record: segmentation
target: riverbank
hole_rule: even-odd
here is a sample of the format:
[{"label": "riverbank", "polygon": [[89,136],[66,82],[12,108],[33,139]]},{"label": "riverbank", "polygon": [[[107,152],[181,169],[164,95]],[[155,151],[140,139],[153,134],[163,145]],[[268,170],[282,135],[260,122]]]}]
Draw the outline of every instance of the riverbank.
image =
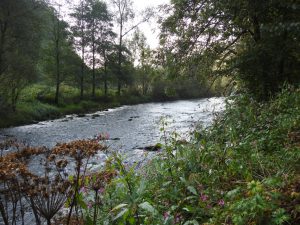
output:
[{"label": "riverbank", "polygon": [[[144,96],[124,95],[119,97],[117,96],[111,95],[106,97],[102,96],[96,97],[95,99],[91,99],[87,96],[84,100],[80,100],[77,98],[72,97],[73,99],[69,100],[67,99],[63,102],[58,105],[52,104],[51,101],[47,102],[46,103],[45,99],[40,100],[36,97],[27,98],[23,99],[17,104],[17,109],[14,113],[10,108],[0,114],[0,128],[4,128],[37,123],[37,122],[41,121],[57,119],[70,114],[78,114],[82,116],[86,114],[118,107],[125,105],[132,105],[144,103],[157,102],[164,102],[180,100],[184,100],[184,98],[172,97],[166,97],[157,99],[150,96]],[[199,98],[211,97],[208,93],[207,95],[195,96],[194,99]]]},{"label": "riverbank", "polygon": [[[285,90],[268,103],[260,103],[253,100],[248,96],[234,98],[234,103],[228,104],[224,114],[208,129],[195,131],[193,142],[185,144],[176,142],[176,137],[169,140],[164,157],[153,161],[146,170],[139,184],[135,184],[138,188],[142,183],[145,187],[144,195],[137,197],[151,205],[157,214],[148,211],[147,215],[152,224],[254,224],[300,224],[300,218],[300,121],[300,91],[292,88]],[[129,217],[123,216],[119,221],[126,222]],[[114,204],[125,203],[124,199]],[[144,212],[148,210],[140,209]]]},{"label": "riverbank", "polygon": [[[110,203],[101,208],[101,223],[107,220],[115,221],[119,224],[125,224],[138,218],[140,224],[235,224],[239,225],[250,224],[300,224],[300,166],[300,90],[291,88],[285,90],[272,100],[266,103],[256,102],[248,96],[236,97],[227,107],[224,114],[210,128],[196,131],[190,143],[179,142],[178,137],[174,135],[166,139],[165,151],[161,156],[149,163],[141,175],[128,172],[119,181],[124,186],[112,184],[108,187],[103,202]],[[109,207],[112,201],[114,206],[113,211]]]}]

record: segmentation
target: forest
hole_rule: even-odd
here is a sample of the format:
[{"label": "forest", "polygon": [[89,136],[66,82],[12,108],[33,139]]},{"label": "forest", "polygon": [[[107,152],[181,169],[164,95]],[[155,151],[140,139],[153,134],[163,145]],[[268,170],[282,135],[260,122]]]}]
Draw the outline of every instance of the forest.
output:
[{"label": "forest", "polygon": [[174,67],[170,53],[161,47],[151,49],[143,32],[138,29],[139,25],[157,19],[160,13],[158,9],[148,9],[135,23],[134,18],[137,13],[133,11],[132,2],[113,1],[108,3],[100,1],[83,1],[69,5],[69,14],[63,13],[60,5],[45,1],[5,1],[1,2],[1,19],[0,74],[1,88],[0,107],[1,118],[0,127],[15,125],[59,117],[65,114],[85,112],[119,105],[153,101],[159,101],[203,97],[221,94],[220,79],[216,88],[211,88],[212,82],[205,78],[205,74],[196,72],[197,68],[193,68],[193,72],[184,70],[178,72]]},{"label": "forest", "polygon": [[[161,140],[141,149],[145,159],[129,163],[124,153],[110,146],[111,141],[120,141],[120,137],[111,137],[105,133],[95,133],[93,137],[69,139],[50,146],[43,143],[42,147],[29,144],[13,138],[1,139],[9,129],[0,129],[0,222],[6,225],[24,224],[71,225],[110,225],[171,224],[194,225],[234,224],[239,225],[300,224],[300,3],[295,0],[170,0],[168,4],[164,4],[138,12],[132,0],[90,0],[68,1],[68,14],[64,12],[65,5],[45,0],[0,0],[0,128],[12,127],[63,118],[72,113],[72,122],[76,122],[75,116],[84,117],[89,113],[100,112],[124,105],[164,103],[176,102],[176,107],[188,114],[187,104],[176,100],[210,101],[224,101],[224,108],[221,113],[208,109],[193,113],[213,118],[210,124],[197,126],[184,137],[176,130],[170,130],[168,118],[161,118],[160,123],[154,126],[160,130]],[[150,47],[146,36],[140,26],[146,23],[157,23],[159,43],[156,48]],[[127,124],[137,122],[137,131],[142,132],[146,125],[140,116],[122,117],[123,129],[139,141],[137,133]],[[33,162],[40,162],[40,171],[32,171]],[[105,155],[106,161],[100,162],[100,153]],[[21,132],[27,127],[21,127],[14,132]],[[88,122],[90,126],[96,126],[96,122]],[[83,133],[88,132],[82,129],[74,132]],[[145,105],[140,106],[147,113]],[[114,126],[113,121],[106,126]]]}]

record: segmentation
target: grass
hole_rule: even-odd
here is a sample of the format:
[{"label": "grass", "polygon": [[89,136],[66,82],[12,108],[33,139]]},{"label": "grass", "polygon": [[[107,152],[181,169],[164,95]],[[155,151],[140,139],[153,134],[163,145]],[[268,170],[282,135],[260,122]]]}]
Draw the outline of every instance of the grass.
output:
[{"label": "grass", "polygon": [[80,93],[79,89],[63,84],[61,86],[61,94],[58,105],[54,104],[54,98],[55,88],[40,84],[36,84],[29,86],[22,91],[21,96],[18,102],[16,111],[14,112],[8,108],[5,110],[0,111],[0,128],[34,123],[40,121],[58,118],[64,115],[71,114],[81,114],[104,110],[110,108],[118,107],[122,105],[131,105],[143,103],[159,101],[178,100],[178,97],[170,96],[162,98],[157,98],[150,95],[143,96],[136,90],[124,89],[121,96],[116,96],[116,90],[110,89],[108,95],[104,97],[104,93],[100,90],[96,90],[96,97],[92,98],[89,92],[85,94],[82,100],[80,98]]},{"label": "grass", "polygon": [[14,113],[12,110],[8,109],[0,114],[0,128],[34,123],[40,121],[58,118],[64,115],[71,114],[81,114],[104,110],[110,108],[118,107],[122,105],[129,105],[141,103],[150,102],[152,98],[141,96],[136,96],[126,93],[120,97],[115,96],[111,89],[107,97],[103,96],[101,91],[97,91],[97,97],[93,99],[88,95],[81,101],[79,95],[79,90],[69,86],[63,85],[61,89],[62,93],[58,106],[54,104],[54,89],[43,85],[37,85],[37,84],[26,88],[21,95],[17,105],[17,109]]}]

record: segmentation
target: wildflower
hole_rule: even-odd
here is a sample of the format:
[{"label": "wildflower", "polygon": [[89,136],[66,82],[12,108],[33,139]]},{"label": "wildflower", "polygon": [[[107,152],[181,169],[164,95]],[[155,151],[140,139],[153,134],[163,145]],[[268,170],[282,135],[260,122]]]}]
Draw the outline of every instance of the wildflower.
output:
[{"label": "wildflower", "polygon": [[164,212],[163,216],[164,218],[165,221],[169,216],[169,212]]},{"label": "wildflower", "polygon": [[175,217],[175,223],[180,223],[181,219],[182,221],[182,216],[180,214],[176,214]]},{"label": "wildflower", "polygon": [[211,209],[212,207],[209,203],[207,206],[208,209]]},{"label": "wildflower", "polygon": [[204,194],[201,194],[200,198],[202,202],[203,201],[204,202],[208,200],[208,196]]},{"label": "wildflower", "polygon": [[87,206],[90,210],[93,206],[93,204],[90,200],[87,205]]},{"label": "wildflower", "polygon": [[103,188],[101,188],[98,190],[100,194],[103,194],[105,192],[105,188],[101,187]]},{"label": "wildflower", "polygon": [[87,193],[87,191],[86,187],[82,187],[80,190],[81,193]]},{"label": "wildflower", "polygon": [[225,203],[223,199],[221,199],[220,201],[219,199],[218,205],[222,207],[226,204]]}]

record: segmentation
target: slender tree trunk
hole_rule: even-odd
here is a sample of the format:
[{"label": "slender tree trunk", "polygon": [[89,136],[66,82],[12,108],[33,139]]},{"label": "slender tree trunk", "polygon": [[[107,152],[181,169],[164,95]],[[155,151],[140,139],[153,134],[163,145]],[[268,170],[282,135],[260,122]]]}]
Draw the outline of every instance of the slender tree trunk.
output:
[{"label": "slender tree trunk", "polygon": [[107,95],[108,90],[107,77],[107,65],[106,60],[105,58],[104,67],[104,91],[106,97]]},{"label": "slender tree trunk", "polygon": [[122,68],[121,69],[122,61],[122,41],[123,33],[122,35],[123,29],[123,22],[121,18],[120,27],[120,32],[119,43],[119,47],[118,64],[118,91],[117,93],[119,97],[121,94],[121,84]]},{"label": "slender tree trunk", "polygon": [[4,50],[5,38],[7,27],[7,23],[6,20],[3,24],[3,26],[1,23],[1,27],[0,42],[0,75],[4,72],[3,57]]},{"label": "slender tree trunk", "polygon": [[93,54],[92,56],[93,60],[92,58],[93,63],[92,68],[92,74],[93,78],[92,85],[92,97],[95,98],[95,88],[96,84],[95,77],[95,35],[94,33],[95,29],[93,25],[92,38],[92,54]]},{"label": "slender tree trunk", "polygon": [[58,18],[57,21],[57,28],[55,48],[56,52],[56,87],[55,100],[55,104],[57,104],[59,103],[59,99],[60,83],[60,61],[59,42],[60,40],[59,35],[60,23]]},{"label": "slender tree trunk", "polygon": [[16,112],[16,108],[17,102],[19,96],[19,92],[15,86],[13,88],[12,86],[11,95],[11,105],[13,112]]},{"label": "slender tree trunk", "polygon": [[59,99],[60,85],[60,75],[59,60],[59,56],[57,53],[56,60],[56,71],[57,69],[56,74],[56,87],[55,100],[55,104],[58,104],[59,103]]},{"label": "slender tree trunk", "polygon": [[81,51],[82,49],[81,56],[82,60],[81,67],[80,87],[80,97],[81,101],[83,99],[84,89],[84,75],[85,57],[85,44],[84,29],[83,12],[83,1],[81,1]]},{"label": "slender tree trunk", "polygon": [[81,70],[80,85],[80,97],[81,101],[83,99],[84,87],[84,47],[82,50],[82,57]]}]

